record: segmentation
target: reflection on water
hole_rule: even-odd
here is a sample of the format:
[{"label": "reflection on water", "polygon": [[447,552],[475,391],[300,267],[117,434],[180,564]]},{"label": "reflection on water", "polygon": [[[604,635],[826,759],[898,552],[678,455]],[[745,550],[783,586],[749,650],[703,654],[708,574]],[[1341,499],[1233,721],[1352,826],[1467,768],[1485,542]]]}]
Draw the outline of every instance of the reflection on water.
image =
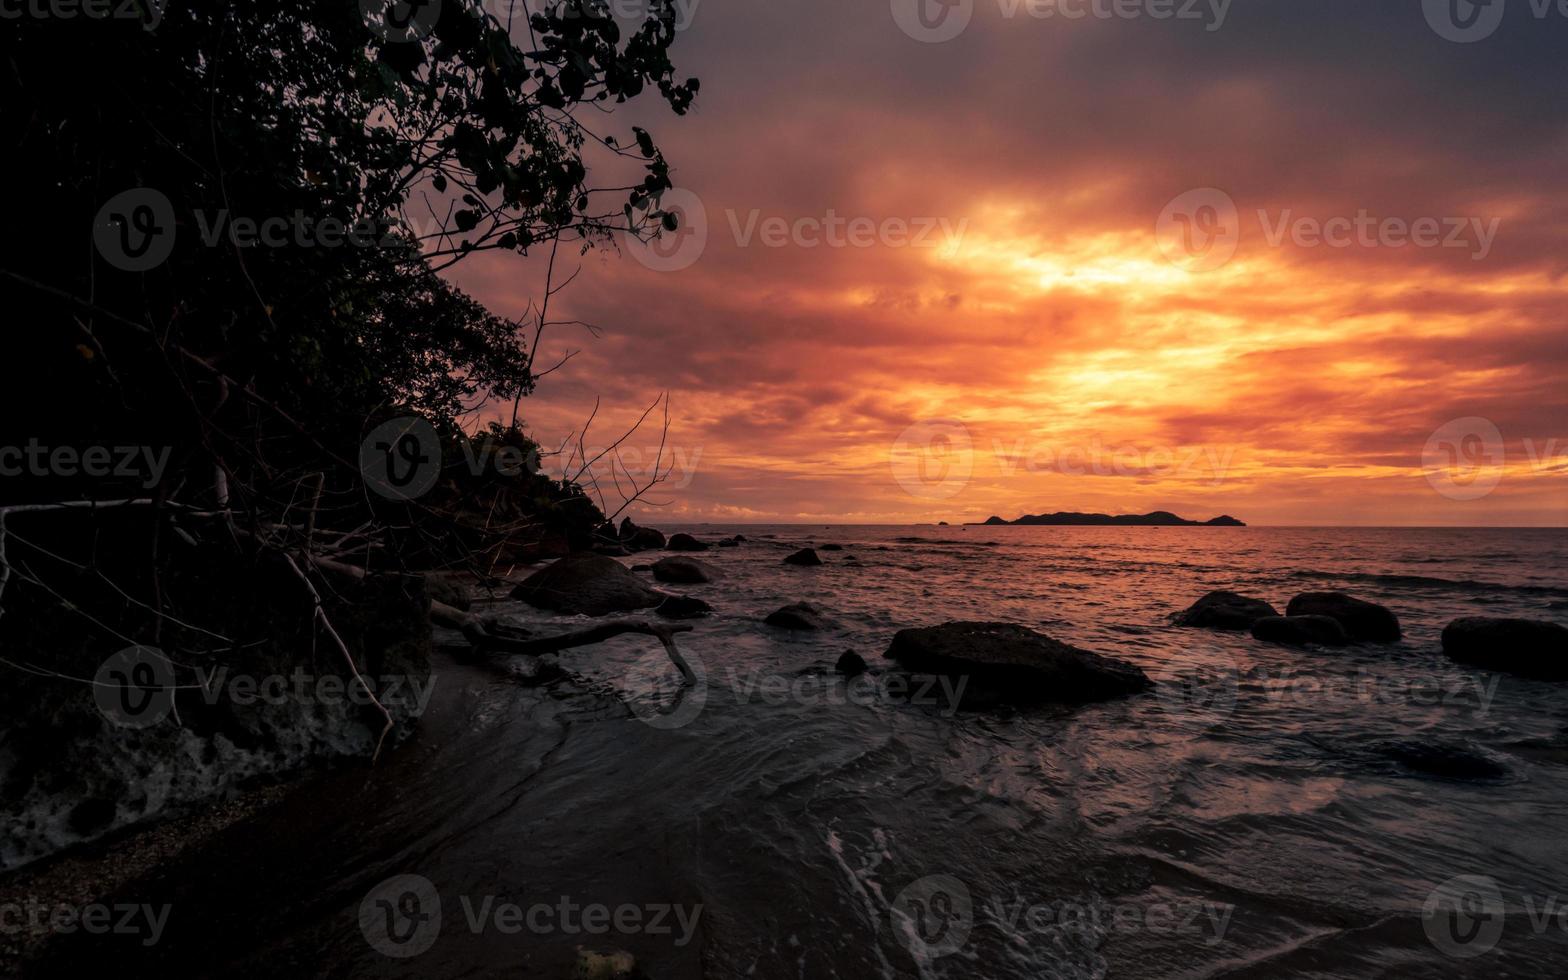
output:
[{"label": "reflection on water", "polygon": [[[567,976],[579,946],[633,952],[650,977],[1018,977],[1556,975],[1568,965],[1568,937],[1544,903],[1568,901],[1568,701],[1564,687],[1458,668],[1440,656],[1438,632],[1457,615],[1522,615],[1568,621],[1568,534],[1560,531],[977,527],[972,528],[746,528],[748,544],[703,555],[723,577],[688,590],[719,610],[679,642],[704,675],[700,690],[684,689],[656,643],[632,636],[560,656],[567,678],[539,689],[449,663],[422,734],[377,770],[323,777],[262,818],[136,888],[175,903],[165,941],[130,955],[106,942],[60,943],[61,956],[225,976]],[[1074,709],[960,713],[945,692],[895,689],[880,657],[895,629],[955,619],[1010,620],[1139,664],[1160,684],[1151,695]],[[1309,651],[1262,645],[1246,636],[1169,628],[1166,616],[1220,587],[1285,604],[1296,592],[1339,588],[1394,608],[1407,634],[1398,645]],[[804,600],[825,611],[827,630],[792,634],[759,625],[775,607]],[[784,566],[780,558],[803,543],[843,545],[819,569]],[[845,648],[864,654],[875,672],[850,684],[831,674]],[[399,874],[429,882],[421,905],[402,884],[374,891]],[[507,604],[525,624],[571,623]],[[689,528],[709,539],[736,529]]]}]

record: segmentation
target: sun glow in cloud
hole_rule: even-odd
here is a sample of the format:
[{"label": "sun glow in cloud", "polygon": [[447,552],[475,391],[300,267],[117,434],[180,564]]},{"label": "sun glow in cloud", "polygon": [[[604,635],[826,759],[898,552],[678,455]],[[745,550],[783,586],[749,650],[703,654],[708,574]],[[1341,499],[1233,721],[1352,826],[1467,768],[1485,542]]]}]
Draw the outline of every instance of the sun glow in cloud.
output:
[{"label": "sun glow in cloud", "polygon": [[[1539,114],[1497,112],[1529,72],[1550,67],[1531,49],[1498,62],[1436,61],[1399,16],[1364,11],[1359,29],[1313,5],[1277,5],[1233,22],[1219,38],[1115,25],[1073,33],[976,27],[952,45],[921,45],[883,34],[887,11],[825,6],[847,48],[837,50],[800,10],[712,7],[682,42],[686,66],[705,82],[698,114],[654,127],[684,186],[703,199],[709,240],[699,261],[679,272],[659,273],[615,252],[585,255],[579,279],[551,307],[604,329],[598,340],[563,328],[547,337],[541,362],[582,351],[525,403],[531,426],[556,440],[580,426],[599,398],[598,431],[615,434],[662,390],[673,392],[671,442],[689,462],[650,520],[954,521],[1057,509],[1232,514],[1255,523],[1563,524],[1568,521],[1568,266],[1560,255],[1568,196],[1558,181],[1568,144]],[[732,234],[751,212],[786,218],[942,219],[952,234],[925,247],[768,247]],[[1156,228],[1173,200],[1201,188],[1223,188],[1237,208],[1234,255],[1208,269],[1173,260]],[[1381,220],[1496,223],[1496,237],[1483,250],[1472,225],[1457,246],[1299,244],[1290,222],[1353,218],[1363,212]],[[911,494],[894,469],[901,437],[924,419],[953,423],[970,474],[951,496]],[[543,263],[480,258],[461,271],[461,283],[500,312],[519,310],[541,289]],[[1432,460],[1501,475],[1491,492],[1471,499],[1428,472]],[[784,51],[813,52],[782,87],[771,70]],[[1285,33],[1313,40],[1285,51],[1269,40]]]}]

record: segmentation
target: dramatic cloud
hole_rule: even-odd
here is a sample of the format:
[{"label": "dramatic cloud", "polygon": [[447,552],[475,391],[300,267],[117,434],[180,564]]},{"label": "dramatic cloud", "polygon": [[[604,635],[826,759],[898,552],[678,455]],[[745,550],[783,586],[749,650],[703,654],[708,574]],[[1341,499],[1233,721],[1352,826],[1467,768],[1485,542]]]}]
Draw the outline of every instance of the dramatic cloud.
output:
[{"label": "dramatic cloud", "polygon": [[[1232,513],[1258,523],[1561,524],[1568,520],[1568,189],[1568,116],[1556,106],[1568,18],[1512,0],[1496,33],[1468,45],[1444,39],[1417,4],[1203,2],[1201,19],[1151,17],[1177,4],[973,0],[965,31],[944,43],[922,43],[899,29],[888,3],[703,1],[675,50],[682,69],[704,80],[697,111],[678,119],[643,106],[602,119],[604,127],[649,126],[705,213],[706,245],[686,268],[661,272],[614,250],[570,257],[580,276],[552,301],[552,314],[598,326],[554,328],[541,347],[541,367],[578,350],[523,407],[544,440],[566,440],[600,406],[584,446],[606,446],[664,391],[672,393],[665,520],[962,520],[1058,509]],[[456,279],[500,314],[519,314],[543,289],[539,256],[479,258],[458,269]],[[647,470],[659,443],[658,413],[625,446],[624,467]]]}]

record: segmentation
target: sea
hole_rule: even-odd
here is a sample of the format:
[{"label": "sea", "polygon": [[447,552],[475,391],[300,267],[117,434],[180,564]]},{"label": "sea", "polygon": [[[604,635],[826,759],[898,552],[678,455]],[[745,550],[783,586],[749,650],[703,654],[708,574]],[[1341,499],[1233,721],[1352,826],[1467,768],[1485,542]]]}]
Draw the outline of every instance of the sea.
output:
[{"label": "sea", "polygon": [[[623,951],[647,978],[998,978],[1551,977],[1568,975],[1568,686],[1457,666],[1442,655],[1439,633],[1455,617],[1482,615],[1568,621],[1568,529],[703,525],[677,528],[708,542],[739,533],[742,544],[696,555],[717,570],[711,584],[660,587],[705,599],[716,610],[675,641],[699,680],[685,684],[654,637],[630,635],[545,658],[472,662],[455,634],[442,634],[433,695],[418,733],[373,766],[316,774],[281,802],[140,880],[124,899],[169,907],[160,941],[147,947],[96,936],[59,944],[58,968],[100,967],[121,975],[465,978],[611,976]],[[1142,668],[1156,684],[1151,692],[1098,704],[968,707],[953,684],[913,682],[883,656],[895,631],[957,620],[1013,622]],[[1170,616],[1217,588],[1263,598],[1281,610],[1301,591],[1340,591],[1388,606],[1404,625],[1400,643],[1297,649],[1171,624]],[[592,624],[520,605],[480,593],[476,610],[542,635]],[[792,632],[763,624],[770,611],[799,601],[819,610],[822,629]],[[845,650],[861,655],[871,670],[848,681],[833,669]],[[782,557],[811,545],[823,565],[796,568]]]}]

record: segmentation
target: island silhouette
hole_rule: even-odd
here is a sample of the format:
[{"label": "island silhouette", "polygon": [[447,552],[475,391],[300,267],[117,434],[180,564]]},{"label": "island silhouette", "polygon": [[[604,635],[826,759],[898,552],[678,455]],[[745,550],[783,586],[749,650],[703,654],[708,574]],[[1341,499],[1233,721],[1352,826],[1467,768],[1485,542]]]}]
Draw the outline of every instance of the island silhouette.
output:
[{"label": "island silhouette", "polygon": [[1036,515],[1025,515],[1010,521],[994,515],[983,522],[967,522],[972,526],[1029,525],[1092,526],[1220,526],[1239,527],[1246,526],[1244,522],[1228,515],[1222,515],[1206,521],[1198,521],[1185,519],[1167,511],[1157,511],[1146,514],[1138,515],[1111,515],[1096,513],[1064,512]]}]

